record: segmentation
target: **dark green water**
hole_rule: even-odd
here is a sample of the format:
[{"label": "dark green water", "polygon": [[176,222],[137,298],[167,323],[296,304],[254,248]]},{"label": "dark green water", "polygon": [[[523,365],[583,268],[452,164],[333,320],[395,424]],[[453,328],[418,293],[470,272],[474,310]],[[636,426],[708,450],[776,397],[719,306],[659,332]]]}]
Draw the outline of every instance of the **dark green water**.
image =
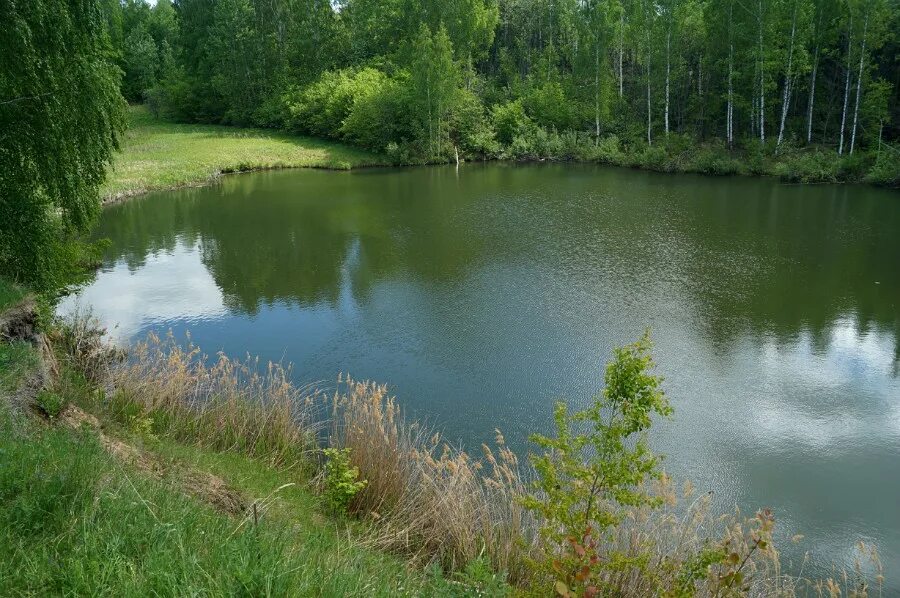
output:
[{"label": "dark green water", "polygon": [[850,547],[858,538],[878,543],[894,592],[900,589],[900,193],[864,187],[788,186],[764,179],[674,176],[588,166],[466,166],[353,172],[289,171],[228,177],[215,187],[151,195],[106,210],[99,233],[113,241],[103,269],[80,297],[123,339],[154,329],[188,330],[204,349],[294,362],[299,382],[334,380],[341,371],[390,383],[403,405],[470,447],[492,438],[496,426],[519,448],[530,431],[548,429],[552,400],[563,397],[582,405],[599,386],[612,347],[632,341],[652,326],[658,363],[677,414],[655,431],[654,446],[669,455],[665,466],[679,478],[691,478],[700,489],[714,489],[719,508],[772,506],[784,534],[804,533],[802,548],[818,563],[851,559]]}]

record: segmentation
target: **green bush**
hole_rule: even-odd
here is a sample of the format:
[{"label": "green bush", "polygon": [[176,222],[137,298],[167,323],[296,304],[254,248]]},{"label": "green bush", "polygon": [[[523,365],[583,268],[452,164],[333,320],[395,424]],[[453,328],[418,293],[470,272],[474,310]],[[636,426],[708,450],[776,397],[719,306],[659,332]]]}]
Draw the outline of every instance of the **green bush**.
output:
[{"label": "green bush", "polygon": [[620,138],[613,134],[599,139],[596,145],[595,155],[595,159],[603,163],[620,165],[624,163],[625,156],[621,148]]},{"label": "green bush", "polygon": [[[391,142],[402,148],[407,147],[416,138],[413,129],[413,117],[409,109],[408,92],[405,75],[392,78],[373,78],[368,81],[372,84],[363,92],[356,95],[351,109],[340,128],[341,136],[346,140],[375,151],[384,151]],[[413,151],[410,156],[416,155]]]},{"label": "green bush", "polygon": [[527,115],[536,122],[539,126],[552,128],[561,131],[574,128],[577,124],[576,114],[572,107],[573,103],[568,99],[562,86],[557,82],[549,82],[541,86],[533,87],[522,99],[522,104]]},{"label": "green bush", "polygon": [[358,71],[351,69],[325,72],[317,81],[300,91],[295,90],[286,94],[284,101],[289,114],[288,126],[295,131],[334,138],[339,138],[343,136],[342,126],[350,114],[358,98],[377,93],[387,80],[387,76],[375,69],[365,68]]},{"label": "green bush", "polygon": [[892,147],[887,148],[878,153],[875,162],[873,166],[865,178],[866,181],[875,184],[891,187],[900,187],[900,151]]},{"label": "green bush", "polygon": [[499,142],[507,146],[513,145],[515,138],[525,136],[534,128],[534,124],[526,114],[521,100],[515,100],[500,105],[494,106],[491,112],[492,123]]},{"label": "green bush", "polygon": [[837,178],[842,181],[861,181],[874,165],[874,159],[870,154],[860,151],[844,156],[839,162],[837,168]]},{"label": "green bush", "polygon": [[731,157],[729,151],[723,144],[718,143],[714,143],[710,146],[706,146],[699,149],[691,156],[685,170],[707,174],[720,175],[732,175],[741,173],[742,169],[739,161]]},{"label": "green bush", "polygon": [[457,145],[460,152],[464,157],[492,157],[498,154],[500,150],[495,134],[487,120],[484,107],[480,99],[471,91],[464,89],[457,89],[455,95],[450,120],[450,133],[453,143]]},{"label": "green bush", "polygon": [[775,168],[775,173],[782,179],[793,182],[811,183],[826,182],[834,182],[838,180],[838,157],[832,152],[815,150],[810,152],[798,152],[782,156]]},{"label": "green bush", "polygon": [[670,166],[669,155],[665,148],[660,145],[649,145],[633,154],[630,161],[630,165],[643,168],[660,171],[670,171]]},{"label": "green bush", "polygon": [[347,448],[340,449],[328,448],[322,451],[327,459],[325,466],[325,497],[330,507],[336,512],[342,513],[347,511],[348,506],[356,494],[365,488],[368,482],[364,480],[359,480],[359,469],[351,465],[350,459],[351,449]]}]

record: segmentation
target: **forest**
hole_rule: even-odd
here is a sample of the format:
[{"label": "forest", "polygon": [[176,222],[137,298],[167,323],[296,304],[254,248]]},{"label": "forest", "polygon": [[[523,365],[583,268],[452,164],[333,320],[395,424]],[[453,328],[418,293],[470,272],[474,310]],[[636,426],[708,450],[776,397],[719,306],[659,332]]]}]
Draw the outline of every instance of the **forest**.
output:
[{"label": "forest", "polygon": [[898,122],[898,5],[890,0],[383,0],[177,0],[170,0],[113,2],[109,25],[117,59],[124,73],[122,92],[130,102],[146,102],[154,112],[179,121],[260,126],[337,139],[385,154],[400,164],[486,158],[593,160],[659,169],[779,174],[800,180],[869,180],[896,183]]}]

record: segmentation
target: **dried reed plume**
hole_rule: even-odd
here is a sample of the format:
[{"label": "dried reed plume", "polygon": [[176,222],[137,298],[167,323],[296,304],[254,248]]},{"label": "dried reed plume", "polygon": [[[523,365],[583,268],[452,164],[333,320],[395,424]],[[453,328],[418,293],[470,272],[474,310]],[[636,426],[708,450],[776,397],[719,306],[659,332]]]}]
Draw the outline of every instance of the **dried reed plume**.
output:
[{"label": "dried reed plume", "polygon": [[502,435],[498,431],[495,449],[483,445],[483,457],[476,459],[442,441],[438,433],[433,433],[417,422],[407,422],[385,386],[347,378],[338,380],[338,388],[332,399],[332,446],[351,449],[352,461],[368,484],[354,499],[350,509],[371,517],[373,524],[372,543],[382,548],[402,552],[422,560],[437,560],[448,570],[460,569],[476,558],[485,558],[497,571],[505,571],[512,582],[520,581],[525,577],[524,558],[534,547],[530,517],[517,500],[526,489],[516,456],[505,446]]},{"label": "dried reed plume", "polygon": [[233,360],[221,353],[212,361],[188,340],[185,347],[176,342],[170,332],[164,339],[150,332],[145,340],[130,347],[128,359],[110,368],[110,381],[114,391],[107,405],[119,419],[150,418],[155,431],[163,432],[175,438],[217,450],[239,451],[261,459],[275,466],[291,466],[301,463],[303,454],[314,447],[314,427],[310,413],[314,394],[291,384],[291,368],[271,363],[261,369],[258,359]]}]

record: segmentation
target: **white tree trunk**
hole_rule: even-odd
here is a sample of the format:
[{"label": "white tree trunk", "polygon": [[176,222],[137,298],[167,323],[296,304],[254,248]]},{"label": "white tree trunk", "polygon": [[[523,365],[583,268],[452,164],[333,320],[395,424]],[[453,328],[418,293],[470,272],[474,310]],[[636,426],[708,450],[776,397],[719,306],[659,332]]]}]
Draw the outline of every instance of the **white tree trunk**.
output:
[{"label": "white tree trunk", "polygon": [[598,140],[600,134],[599,121],[600,109],[599,104],[600,93],[599,74],[600,67],[599,54],[599,39],[595,39],[595,44],[595,135]]},{"label": "white tree trunk", "polygon": [[726,129],[726,136],[729,147],[731,147],[733,143],[733,42],[729,48],[728,81],[728,95],[727,106]]},{"label": "white tree trunk", "polygon": [[670,51],[671,29],[671,13],[669,16],[669,24],[667,29],[666,48],[666,67],[665,90],[665,135],[668,136],[669,130],[670,80]]},{"label": "white tree trunk", "polygon": [[651,128],[651,90],[650,67],[651,49],[650,12],[648,7],[646,14],[647,16],[645,25],[646,29],[646,53],[645,60],[646,80],[647,102],[647,137],[648,145],[652,145]]},{"label": "white tree trunk", "polygon": [[863,77],[863,69],[865,52],[868,17],[868,10],[865,17],[863,34],[861,44],[859,69],[857,83],[853,122],[850,149],[850,155],[854,151],[857,127],[861,90],[861,85]]},{"label": "white tree trunk", "polygon": [[819,46],[817,42],[815,50],[814,58],[811,76],[809,100],[808,105],[807,143],[810,144],[812,137],[812,123],[815,94],[815,90],[817,71],[819,52]]},{"label": "white tree trunk", "polygon": [[852,27],[853,15],[851,10],[849,22],[848,33],[847,58],[847,65],[845,83],[845,89],[842,113],[838,154],[843,155],[844,136],[849,95],[851,62],[852,36]]},{"label": "white tree trunk", "polygon": [[791,97],[792,77],[792,60],[795,36],[796,26],[797,6],[795,1],[792,19],[792,26],[789,49],[788,61],[784,84],[782,108],[779,131],[776,148],[780,146],[783,140],[786,118],[787,113]]},{"label": "white tree trunk", "polygon": [[651,132],[651,95],[650,76],[649,51],[646,63],[646,80],[647,102],[647,137],[648,145],[652,145]]},{"label": "white tree trunk", "polygon": [[620,17],[620,40],[618,60],[619,82],[619,97],[623,98],[623,87],[624,83],[623,70],[624,37],[624,28],[625,24],[624,9],[624,5]]},{"label": "white tree trunk", "polygon": [[763,45],[763,28],[764,24],[763,11],[763,0],[759,0],[758,4],[759,8],[758,23],[759,29],[758,33],[759,43],[758,53],[759,53],[759,129],[761,142],[765,143],[765,90],[764,85],[765,83]]},{"label": "white tree trunk", "polygon": [[729,44],[728,67],[728,91],[727,104],[726,127],[726,135],[729,148],[731,148],[733,143],[733,55],[734,51],[733,36],[733,22],[732,18],[733,8],[733,0],[729,4]]}]

